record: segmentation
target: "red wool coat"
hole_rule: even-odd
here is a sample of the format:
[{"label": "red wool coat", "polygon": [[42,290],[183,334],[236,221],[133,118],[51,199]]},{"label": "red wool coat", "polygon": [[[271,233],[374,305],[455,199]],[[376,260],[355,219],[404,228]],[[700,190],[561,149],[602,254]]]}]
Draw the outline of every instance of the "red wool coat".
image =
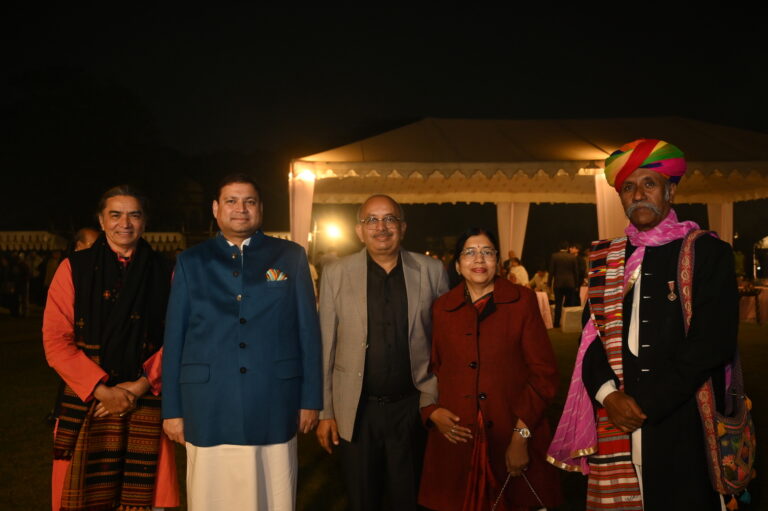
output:
[{"label": "red wool coat", "polygon": [[[466,302],[463,283],[438,299],[433,306],[432,370],[437,375],[439,391],[438,405],[422,408],[422,415],[426,419],[436,407],[444,407],[460,417],[460,425],[471,428],[475,438],[478,406],[482,411],[488,440],[488,454],[495,479],[500,487],[506,478],[505,453],[518,418],[522,419],[532,433],[528,448],[530,462],[526,475],[545,505],[554,506],[560,502],[559,477],[555,468],[545,461],[546,450],[551,440],[551,429],[544,415],[545,409],[555,394],[558,378],[554,354],[541,317],[534,291],[497,277],[493,294],[494,310],[479,323],[476,308]],[[461,444],[450,444],[433,424],[429,430],[419,497],[420,504],[435,510],[461,510],[469,477],[473,441]],[[505,497],[498,509],[540,506],[522,477],[512,478],[504,493]],[[491,496],[494,501],[501,487],[491,489]]]}]

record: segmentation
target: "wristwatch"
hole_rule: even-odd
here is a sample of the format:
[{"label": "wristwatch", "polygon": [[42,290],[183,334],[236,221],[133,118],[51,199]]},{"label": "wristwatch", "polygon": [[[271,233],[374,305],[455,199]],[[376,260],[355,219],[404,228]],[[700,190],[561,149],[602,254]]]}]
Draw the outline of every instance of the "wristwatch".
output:
[{"label": "wristwatch", "polygon": [[521,436],[522,438],[527,439],[531,437],[531,433],[529,429],[526,427],[522,427],[524,428],[513,428],[513,432],[518,432]]}]

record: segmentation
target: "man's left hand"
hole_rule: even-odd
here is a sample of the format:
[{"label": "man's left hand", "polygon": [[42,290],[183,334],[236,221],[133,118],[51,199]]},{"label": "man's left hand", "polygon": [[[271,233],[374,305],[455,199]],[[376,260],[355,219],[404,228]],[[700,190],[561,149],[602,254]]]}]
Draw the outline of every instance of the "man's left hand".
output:
[{"label": "man's left hand", "polygon": [[299,431],[302,433],[308,433],[314,429],[317,426],[319,418],[319,410],[300,409],[299,414]]}]

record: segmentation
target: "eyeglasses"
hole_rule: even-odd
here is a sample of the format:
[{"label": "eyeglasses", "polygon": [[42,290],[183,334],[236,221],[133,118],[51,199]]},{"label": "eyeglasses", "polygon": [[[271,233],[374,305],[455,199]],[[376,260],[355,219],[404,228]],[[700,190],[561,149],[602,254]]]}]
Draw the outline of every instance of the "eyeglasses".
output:
[{"label": "eyeglasses", "polygon": [[471,259],[475,258],[478,254],[482,256],[483,259],[487,258],[489,259],[496,258],[498,251],[492,248],[480,248],[470,247],[466,248],[460,252],[460,256]]},{"label": "eyeglasses", "polygon": [[373,230],[377,229],[380,223],[387,228],[393,228],[398,225],[401,219],[393,215],[388,215],[382,218],[371,216],[359,221],[368,229]]}]

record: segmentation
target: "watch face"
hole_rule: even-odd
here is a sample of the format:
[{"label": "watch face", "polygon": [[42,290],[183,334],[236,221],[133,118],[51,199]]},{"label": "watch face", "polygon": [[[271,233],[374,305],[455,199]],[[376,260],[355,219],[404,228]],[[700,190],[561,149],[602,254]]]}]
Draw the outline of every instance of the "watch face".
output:
[{"label": "watch face", "polygon": [[529,438],[531,435],[530,430],[527,428],[515,428],[516,432],[517,430],[523,438]]}]

